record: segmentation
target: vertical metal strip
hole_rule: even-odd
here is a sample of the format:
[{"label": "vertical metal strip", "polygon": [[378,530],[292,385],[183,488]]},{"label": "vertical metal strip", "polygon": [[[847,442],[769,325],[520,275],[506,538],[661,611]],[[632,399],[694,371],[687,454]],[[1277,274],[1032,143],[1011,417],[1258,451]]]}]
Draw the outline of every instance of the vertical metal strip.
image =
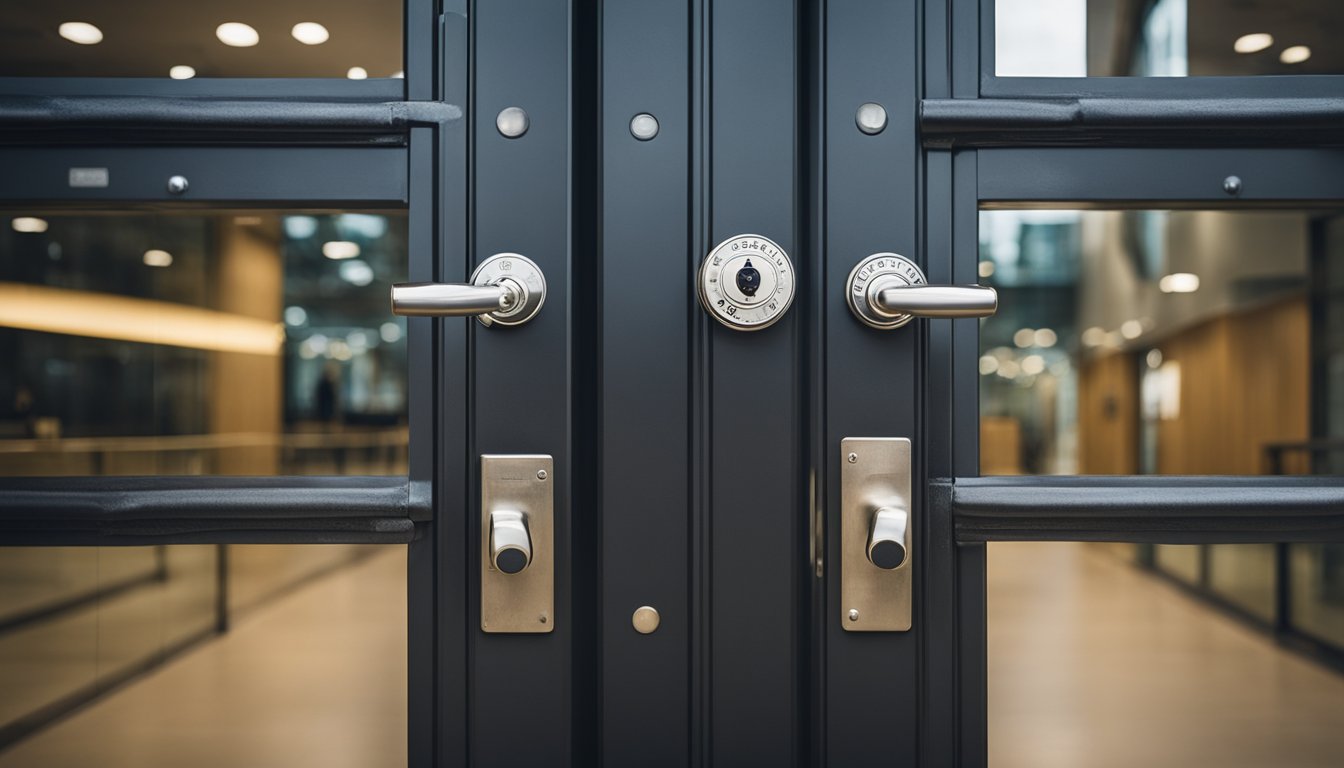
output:
[{"label": "vertical metal strip", "polygon": [[[606,3],[601,19],[601,189],[598,396],[600,448],[598,481],[601,525],[601,758],[606,765],[683,766],[691,762],[689,546],[690,520],[691,312],[697,312],[686,254],[696,251],[690,235],[690,20],[687,6],[662,0]],[[643,635],[632,627],[632,612],[645,604],[659,611],[657,631]],[[641,140],[631,133],[631,119],[640,114],[652,116],[657,126],[655,135]]]},{"label": "vertical metal strip", "polygon": [[[801,741],[799,654],[803,653],[797,614],[806,609],[799,583],[807,570],[803,545],[808,530],[805,499],[799,495],[804,422],[801,411],[799,356],[800,313],[795,306],[774,326],[748,334],[715,324],[710,331],[710,390],[709,563],[713,597],[709,611],[711,682],[711,761],[718,765],[796,765]],[[812,256],[800,251],[797,126],[797,10],[794,4],[767,0],[738,0],[713,4],[707,43],[711,148],[707,186],[711,201],[710,241],[698,243],[697,256],[737,233],[757,233],[776,241],[799,265]]]},{"label": "vertical metal strip", "polygon": [[[571,598],[572,383],[571,272],[571,4],[546,0],[493,0],[473,6],[472,142],[473,261],[478,262],[497,252],[517,252],[535,261],[544,272],[548,290],[545,307],[524,326],[487,328],[467,319],[475,363],[472,397],[472,447],[466,459],[474,476],[480,454],[548,454],[554,458],[555,630],[549,634],[481,634],[477,611],[470,613],[470,763],[474,766],[571,765],[573,756],[573,675],[593,673],[574,669],[571,640],[575,619]],[[496,127],[496,116],[507,107],[522,108],[530,123],[523,135],[506,138]],[[479,541],[479,523],[472,517],[467,541]],[[466,582],[478,610],[479,585],[475,579]],[[480,554],[473,546],[469,568],[478,567]]]},{"label": "vertical metal strip", "polygon": [[[890,250],[920,260],[919,151],[916,133],[916,107],[919,94],[919,41],[922,33],[916,0],[872,4],[863,0],[833,0],[826,4],[825,135],[826,412],[827,540],[827,608],[820,619],[826,628],[826,763],[836,765],[915,765],[918,758],[918,631],[853,633],[842,630],[838,568],[840,553],[839,483],[840,440],[846,437],[908,437],[914,440],[915,505],[911,523],[918,542],[925,536],[927,501],[924,492],[926,449],[919,418],[924,321],[889,332],[864,327],[851,315],[842,289],[853,266],[869,254]],[[857,109],[868,101],[882,105],[889,117],[885,129],[874,135],[862,133],[855,123]],[[915,599],[923,598],[924,553],[918,546],[912,552]]]}]

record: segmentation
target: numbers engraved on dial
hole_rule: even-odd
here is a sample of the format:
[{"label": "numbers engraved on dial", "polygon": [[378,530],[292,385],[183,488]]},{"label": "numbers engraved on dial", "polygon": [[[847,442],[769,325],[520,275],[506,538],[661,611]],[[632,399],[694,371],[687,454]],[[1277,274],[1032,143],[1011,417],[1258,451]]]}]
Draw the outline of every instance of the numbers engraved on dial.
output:
[{"label": "numbers engraved on dial", "polygon": [[738,330],[753,330],[765,327],[777,321],[791,305],[795,290],[795,281],[791,262],[785,252],[768,238],[753,235],[730,238],[712,250],[703,262],[700,274],[700,292],[703,306],[721,323]]}]

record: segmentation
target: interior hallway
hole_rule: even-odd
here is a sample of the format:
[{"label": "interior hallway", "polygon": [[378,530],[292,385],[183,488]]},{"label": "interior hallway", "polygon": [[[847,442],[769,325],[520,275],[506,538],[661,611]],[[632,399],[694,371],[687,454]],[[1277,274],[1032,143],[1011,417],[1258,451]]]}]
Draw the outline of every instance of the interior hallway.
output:
[{"label": "interior hallway", "polygon": [[383,552],[315,580],[238,616],[231,633],[208,641],[1,754],[1,768],[240,768],[306,768],[376,768],[406,764],[406,547],[388,547]]},{"label": "interior hallway", "polygon": [[[1115,557],[1103,547],[1073,544],[1000,544],[989,547],[990,744],[992,768],[1108,766],[1335,766],[1344,762],[1344,677],[1274,646],[1267,639]],[[0,768],[86,766],[157,768],[171,766],[349,766],[356,768],[405,765],[405,549],[398,546],[245,613],[228,636],[206,643],[1,755]]]},{"label": "interior hallway", "polygon": [[988,549],[989,741],[991,768],[1249,766],[1338,766],[1344,763],[1344,676],[1275,646],[1269,639],[1121,559],[1103,545],[1056,543],[990,544]]}]

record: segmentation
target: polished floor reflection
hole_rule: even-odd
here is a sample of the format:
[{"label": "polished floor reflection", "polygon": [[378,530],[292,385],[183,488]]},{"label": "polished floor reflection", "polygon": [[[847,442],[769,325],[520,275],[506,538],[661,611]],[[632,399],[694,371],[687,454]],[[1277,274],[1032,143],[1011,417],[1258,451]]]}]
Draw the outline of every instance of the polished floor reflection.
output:
[{"label": "polished floor reflection", "polygon": [[990,749],[992,768],[1220,766],[1337,766],[1344,763],[1344,676],[1274,645],[1272,640],[1127,562],[1116,550],[1105,545],[1032,543],[989,545],[988,562]]},{"label": "polished floor reflection", "polygon": [[[100,766],[118,768],[271,766],[332,768],[405,765],[406,761],[406,666],[405,547],[389,547],[242,612],[228,634],[206,642],[0,754],[0,767]],[[251,560],[276,556],[267,549],[239,550]]]}]

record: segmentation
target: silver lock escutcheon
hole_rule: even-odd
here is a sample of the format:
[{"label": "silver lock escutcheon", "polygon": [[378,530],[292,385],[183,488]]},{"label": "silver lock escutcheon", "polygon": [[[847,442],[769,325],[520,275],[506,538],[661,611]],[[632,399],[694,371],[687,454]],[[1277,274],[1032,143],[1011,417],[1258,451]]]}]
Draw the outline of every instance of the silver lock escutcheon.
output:
[{"label": "silver lock escutcheon", "polygon": [[703,260],[698,275],[698,293],[703,308],[721,324],[738,331],[758,331],[773,325],[789,310],[797,288],[794,271],[789,255],[776,243],[762,235],[742,234],[726,239],[710,251]]}]

